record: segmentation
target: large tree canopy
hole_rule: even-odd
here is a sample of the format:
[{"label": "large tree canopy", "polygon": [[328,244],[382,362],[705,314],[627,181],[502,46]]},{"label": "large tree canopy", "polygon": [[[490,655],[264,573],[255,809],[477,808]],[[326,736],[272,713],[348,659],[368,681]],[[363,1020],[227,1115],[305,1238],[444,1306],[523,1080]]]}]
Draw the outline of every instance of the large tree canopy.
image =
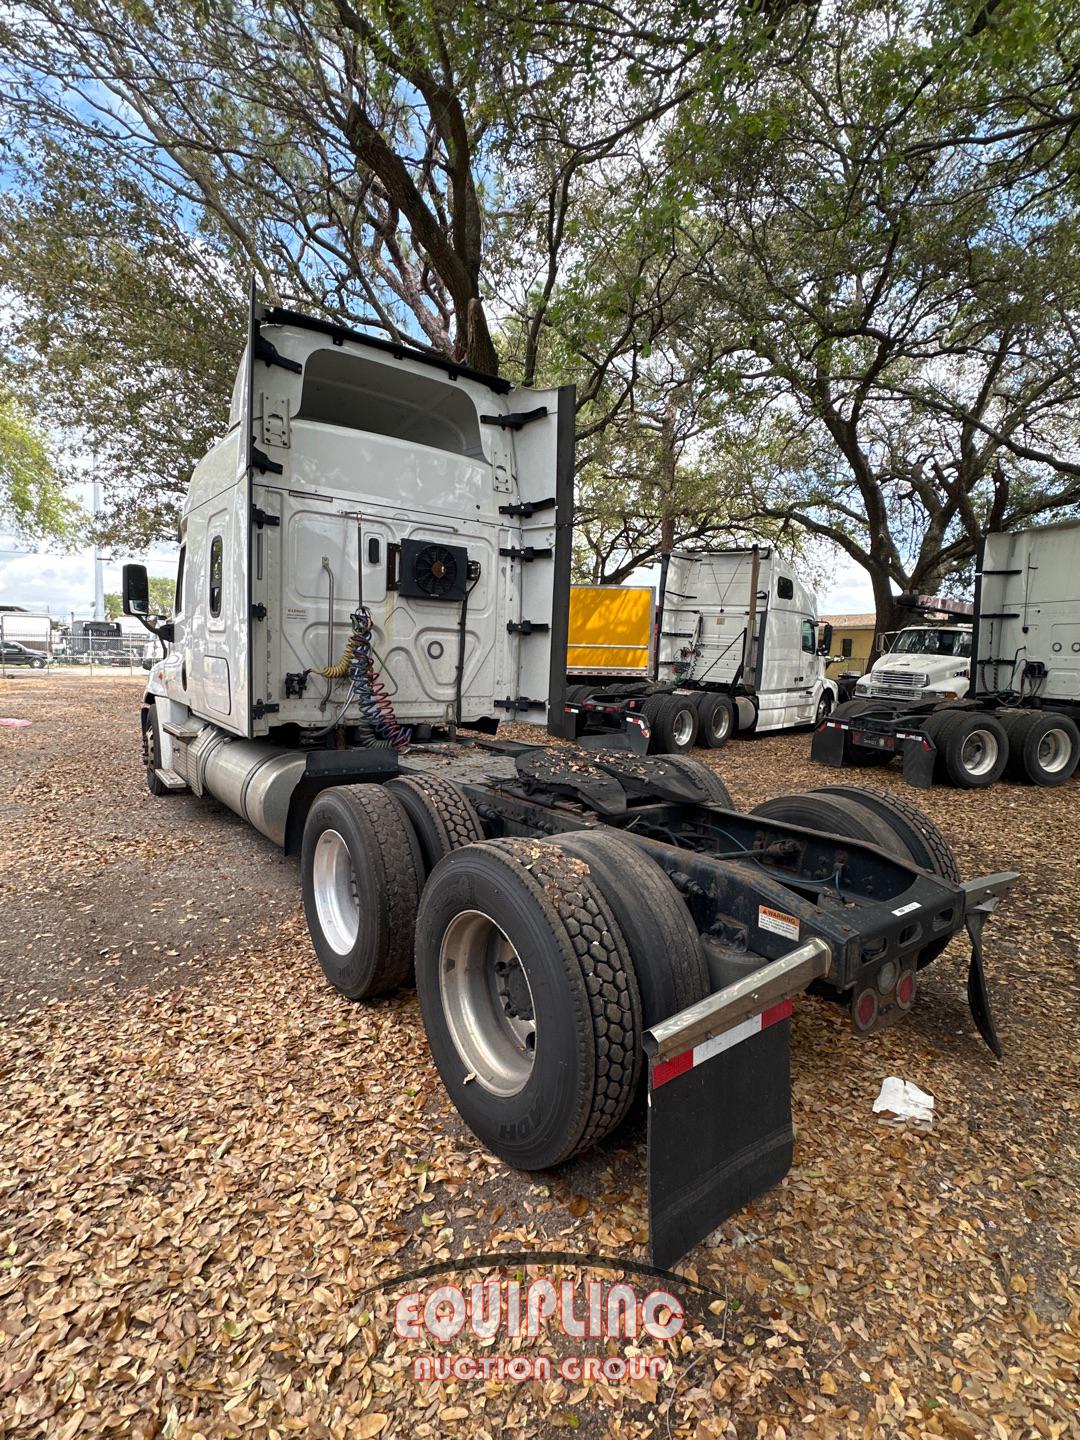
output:
[{"label": "large tree canopy", "polygon": [[244,322],[239,300],[252,270],[267,298],[373,327],[525,382],[577,382],[582,536],[591,573],[616,579],[663,548],[752,530],[830,540],[869,571],[884,624],[897,586],[933,589],[968,570],[981,530],[1024,523],[1080,501],[1077,130],[1080,126],[1080,34],[1077,0],[837,0],[829,5],[731,0],[720,6],[502,0],[315,0],[187,0],[155,9],[130,0],[27,0],[0,19],[0,84],[9,191],[0,204],[0,324],[10,382],[51,431],[89,454],[107,489],[109,538],[139,543],[168,532],[192,463],[220,425]]},{"label": "large tree canopy", "polygon": [[983,531],[1020,525],[1080,501],[1080,238],[1075,134],[1080,121],[1080,39],[1075,6],[1008,3],[935,7],[909,0],[888,4],[841,0],[823,11],[789,64],[760,70],[733,111],[721,90],[704,90],[683,109],[669,173],[689,199],[684,235],[699,257],[697,283],[712,299],[697,312],[709,339],[738,360],[740,391],[756,395],[788,442],[775,452],[776,471],[762,477],[745,517],[785,518],[838,544],[872,575],[880,622],[890,623],[893,587],[931,591],[969,566]]}]

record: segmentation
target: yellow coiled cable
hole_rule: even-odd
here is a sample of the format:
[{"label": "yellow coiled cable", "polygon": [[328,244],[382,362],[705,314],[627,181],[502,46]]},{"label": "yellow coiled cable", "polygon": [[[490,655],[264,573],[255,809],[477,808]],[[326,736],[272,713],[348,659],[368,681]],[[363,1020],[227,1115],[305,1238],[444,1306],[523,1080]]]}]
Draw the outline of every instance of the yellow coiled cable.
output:
[{"label": "yellow coiled cable", "polygon": [[334,665],[318,669],[315,673],[325,678],[334,680],[343,679],[349,676],[350,670],[360,638],[358,634],[354,629],[346,643],[342,658]]}]

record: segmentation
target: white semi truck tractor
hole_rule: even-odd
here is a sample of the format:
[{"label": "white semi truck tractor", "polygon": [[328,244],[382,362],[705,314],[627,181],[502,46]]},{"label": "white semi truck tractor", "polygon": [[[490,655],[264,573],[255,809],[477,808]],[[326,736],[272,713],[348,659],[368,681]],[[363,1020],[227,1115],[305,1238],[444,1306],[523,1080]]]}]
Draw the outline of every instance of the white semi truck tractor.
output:
[{"label": "white semi truck tractor", "polygon": [[890,651],[856,687],[855,696],[819,726],[812,740],[811,758],[825,765],[879,765],[901,756],[903,779],[923,789],[939,779],[963,788],[984,788],[1004,777],[1041,786],[1060,786],[1071,780],[1080,760],[1080,521],[1067,521],[1021,531],[986,535],[977,566],[973,624],[904,629]]},{"label": "white semi truck tractor", "polygon": [[852,698],[857,700],[874,699],[939,702],[960,700],[968,694],[974,628],[970,623],[910,625],[894,634],[887,650],[855,684]]},{"label": "white semi truck tractor", "polygon": [[[945,839],[916,808],[869,789],[782,797],[740,814],[718,775],[685,757],[636,755],[623,739],[590,751],[547,738],[563,726],[575,420],[572,390],[530,391],[408,347],[255,302],[226,432],[196,469],[184,507],[174,620],[152,624],[145,568],[125,566],[123,603],[168,645],[149,675],[142,705],[143,759],[152,793],[212,795],[297,859],[312,950],[331,986],[357,1002],[414,982],[433,1057],[451,1100],[477,1138],[512,1166],[535,1170],[562,1164],[616,1130],[646,1088],[651,1246],[655,1263],[670,1264],[726,1217],[783,1176],[792,1160],[789,1048],[791,995],[812,984],[849,1006],[854,1029],[866,1035],[912,1009],[919,973],[965,928],[972,943],[967,987],[978,1030],[999,1054],[981,962],[983,923],[1017,876],[1004,874],[963,881]],[[533,742],[494,734],[506,718],[532,724]]]},{"label": "white semi truck tractor", "polygon": [[[636,680],[576,676],[568,698],[577,711],[576,734],[599,728],[633,727],[633,716],[644,715],[651,732],[651,751],[683,754],[695,744],[720,749],[735,734],[765,733],[820,723],[838,703],[838,686],[825,675],[833,633],[830,625],[818,623],[816,598],[772,545],[754,545],[743,548],[676,552],[663,556],[653,644],[641,648],[652,672]],[[617,601],[619,590],[597,588]]]}]

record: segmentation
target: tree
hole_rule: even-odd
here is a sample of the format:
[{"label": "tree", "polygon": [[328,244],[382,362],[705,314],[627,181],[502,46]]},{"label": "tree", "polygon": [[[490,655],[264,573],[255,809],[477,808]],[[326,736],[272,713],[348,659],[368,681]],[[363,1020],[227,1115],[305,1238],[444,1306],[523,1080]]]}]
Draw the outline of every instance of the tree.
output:
[{"label": "tree", "polygon": [[23,537],[34,541],[66,540],[71,537],[80,514],[79,508],[65,497],[48,448],[32,416],[11,395],[0,390],[0,521]]},{"label": "tree", "polygon": [[[19,183],[0,216],[0,281],[17,297],[6,343],[26,387],[109,463],[112,539],[145,540],[170,530],[176,494],[221,417],[242,318],[236,303],[252,270],[266,298],[411,339],[489,370],[499,368],[500,346],[489,311],[522,342],[508,360],[512,377],[532,384],[565,260],[592,242],[578,203],[616,178],[636,153],[638,174],[649,172],[651,138],[692,92],[703,54],[745,64],[748,39],[771,26],[737,2],[712,13],[661,0],[645,15],[635,6],[484,0],[405,7],[397,0],[257,0],[242,9],[212,1],[151,8],[117,0],[28,0],[0,21],[0,96],[6,118],[6,166]],[[586,404],[599,395],[613,358],[635,348],[650,311],[647,298],[594,343],[574,368]]]},{"label": "tree", "polygon": [[[148,577],[148,585],[151,615],[171,618],[174,606],[175,582],[171,577]],[[116,620],[123,614],[122,595],[112,592],[107,592],[104,597],[106,615],[109,620]]]},{"label": "tree", "polygon": [[820,15],[789,65],[761,69],[737,108],[719,85],[686,107],[669,150],[672,186],[693,191],[683,234],[699,250],[701,285],[712,298],[699,312],[702,328],[738,360],[740,391],[756,396],[778,435],[778,475],[763,478],[742,518],[787,521],[838,545],[870,573],[881,628],[897,624],[893,587],[933,591],[968,569],[983,531],[1015,527],[1080,503],[1080,231],[1070,141],[1080,120],[1080,71],[1074,7],[996,4],[932,7],[917,1],[842,0]]}]

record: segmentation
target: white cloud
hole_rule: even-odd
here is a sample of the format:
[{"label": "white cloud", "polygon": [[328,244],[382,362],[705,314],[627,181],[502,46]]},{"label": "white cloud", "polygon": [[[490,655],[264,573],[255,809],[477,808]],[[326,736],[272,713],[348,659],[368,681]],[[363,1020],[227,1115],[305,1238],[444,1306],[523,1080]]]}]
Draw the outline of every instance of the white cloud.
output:
[{"label": "white cloud", "polygon": [[[30,551],[10,537],[0,535],[0,604],[15,605],[34,611],[45,611],[58,618],[68,618],[72,613],[81,618],[92,617],[94,601],[94,568],[92,551],[82,551],[72,554]],[[120,592],[122,563],[127,559],[144,561],[153,576],[175,576],[177,548],[160,546],[149,555],[125,557],[107,561],[104,568],[104,587],[107,592]]]}]

